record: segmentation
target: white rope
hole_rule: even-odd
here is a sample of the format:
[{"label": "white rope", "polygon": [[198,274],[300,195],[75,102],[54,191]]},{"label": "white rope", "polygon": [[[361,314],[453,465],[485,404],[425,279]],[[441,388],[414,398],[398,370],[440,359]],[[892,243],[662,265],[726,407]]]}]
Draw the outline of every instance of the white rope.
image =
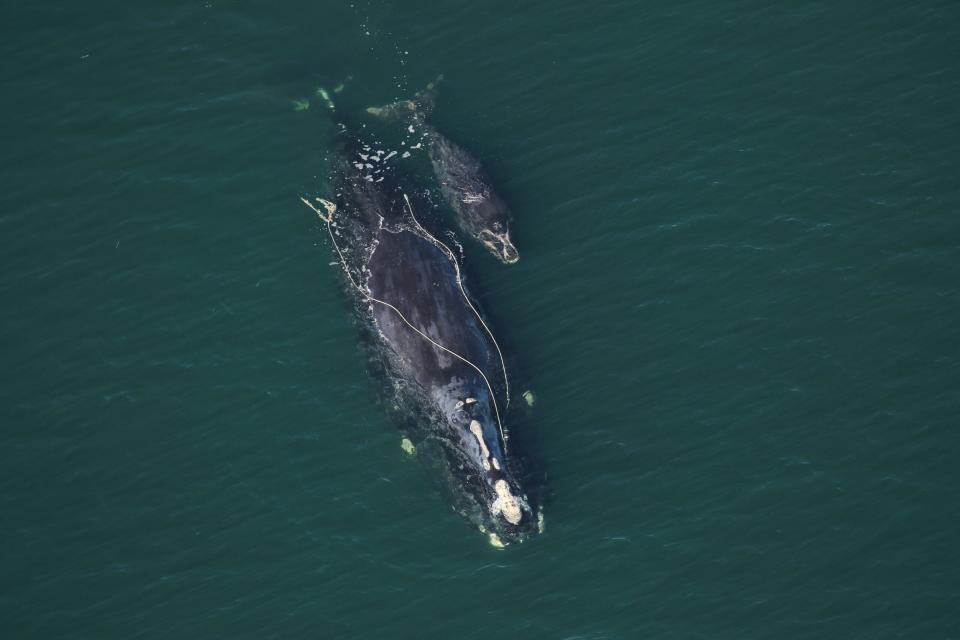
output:
[{"label": "white rope", "polygon": [[381,304],[393,310],[403,322],[418,334],[438,348],[452,355],[470,366],[478,372],[486,384],[490,393],[495,412],[499,432],[503,441],[505,453],[507,446],[507,440],[504,433],[494,392],[489,381],[481,369],[472,362],[434,340],[407,320],[403,313],[392,304],[374,297],[362,289],[352,277],[343,254],[340,250],[332,231],[332,217],[336,210],[336,205],[321,198],[316,198],[327,210],[326,215],[305,198],[301,197],[301,201],[309,207],[326,223],[329,236],[338,255],[342,266],[350,282],[354,287],[366,300]]},{"label": "white rope", "polygon": [[478,311],[472,304],[464,288],[458,262],[455,257],[451,249],[434,236],[421,225],[414,214],[410,201],[406,193],[403,194],[409,213],[414,222],[420,230],[440,248],[445,252],[448,258],[453,264],[456,271],[456,279],[464,299],[471,310],[472,310],[494,344],[500,358],[505,388],[506,403],[509,408],[510,398],[509,383],[504,359],[499,346],[492,332],[487,325]]}]

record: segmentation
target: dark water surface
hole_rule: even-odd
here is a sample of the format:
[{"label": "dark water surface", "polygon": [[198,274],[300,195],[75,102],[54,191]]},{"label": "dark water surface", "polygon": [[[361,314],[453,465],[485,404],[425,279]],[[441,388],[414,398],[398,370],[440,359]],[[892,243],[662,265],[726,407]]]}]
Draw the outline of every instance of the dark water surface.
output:
[{"label": "dark water surface", "polygon": [[[960,11],[955,2],[567,2],[546,2],[325,2],[7,3],[0,22],[2,170],[0,200],[2,384],[0,388],[0,638],[845,638],[960,638],[958,461],[960,389],[960,107]],[[515,212],[520,264],[505,268],[471,243],[465,247],[473,282],[536,405],[513,425],[530,439],[547,476],[546,533],[521,547],[497,551],[455,514],[401,447],[366,374],[323,231],[296,196],[321,192],[331,122],[312,93],[352,75],[342,98],[352,109],[409,95],[441,71],[445,76],[435,123],[481,156]],[[293,111],[299,97],[313,98],[309,110]]]}]

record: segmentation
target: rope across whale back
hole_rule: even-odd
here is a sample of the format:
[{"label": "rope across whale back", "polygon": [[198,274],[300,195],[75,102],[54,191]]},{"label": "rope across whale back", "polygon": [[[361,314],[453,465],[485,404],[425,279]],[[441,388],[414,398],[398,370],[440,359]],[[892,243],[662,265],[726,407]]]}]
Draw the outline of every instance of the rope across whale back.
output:
[{"label": "rope across whale back", "polygon": [[450,248],[434,236],[421,225],[415,215],[407,194],[403,194],[408,211],[414,222],[424,235],[443,251],[454,266],[457,284],[466,303],[473,312],[493,343],[500,360],[504,383],[505,397],[507,408],[510,403],[510,394],[509,383],[504,358],[496,339],[480,313],[474,306],[466,293],[463,283],[458,261]]},{"label": "rope across whale back", "polygon": [[[506,451],[507,445],[507,438],[503,428],[496,396],[488,378],[476,364],[452,350],[437,342],[409,321],[399,309],[390,303],[372,296],[357,283],[351,274],[345,259],[338,245],[332,230],[333,216],[337,209],[335,204],[320,198],[315,198],[327,211],[322,211],[305,198],[301,197],[301,201],[309,207],[326,223],[328,234],[337,253],[342,267],[351,285],[367,300],[384,306],[392,310],[412,330],[436,347],[460,360],[477,371],[487,385],[494,408],[498,429]],[[503,371],[507,402],[509,403],[509,384],[507,380],[505,364],[499,346],[488,327],[470,301],[463,287],[459,267],[451,250],[427,232],[416,220],[408,196],[404,194],[406,205],[417,227],[434,243],[439,246],[446,256],[453,263],[459,288],[467,304],[477,317],[495,345],[500,358]]]}]

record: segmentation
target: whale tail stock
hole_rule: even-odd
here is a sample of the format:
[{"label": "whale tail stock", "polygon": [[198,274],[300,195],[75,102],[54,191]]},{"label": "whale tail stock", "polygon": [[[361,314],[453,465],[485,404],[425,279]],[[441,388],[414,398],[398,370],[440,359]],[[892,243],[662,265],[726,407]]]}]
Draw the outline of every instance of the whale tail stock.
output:
[{"label": "whale tail stock", "polygon": [[423,89],[416,94],[412,99],[402,100],[379,107],[369,107],[366,111],[375,116],[390,120],[413,118],[425,118],[434,110],[437,88],[444,76],[440,74]]}]

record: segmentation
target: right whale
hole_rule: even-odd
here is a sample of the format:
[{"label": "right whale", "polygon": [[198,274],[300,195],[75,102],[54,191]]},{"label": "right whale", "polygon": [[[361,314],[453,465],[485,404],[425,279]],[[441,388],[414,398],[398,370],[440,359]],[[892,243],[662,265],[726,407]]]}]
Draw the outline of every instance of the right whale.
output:
[{"label": "right whale", "polygon": [[333,173],[330,181],[336,196],[333,201],[301,199],[325,222],[335,257],[343,272],[361,324],[377,352],[379,364],[389,383],[390,402],[401,414],[420,450],[425,447],[429,461],[445,480],[456,509],[488,536],[496,547],[524,541],[542,530],[542,513],[531,503],[521,485],[520,458],[509,448],[503,423],[509,398],[507,372],[499,346],[465,286],[456,254],[418,223],[409,193],[391,153],[375,148],[377,143],[359,138],[345,125],[332,154]]},{"label": "right whale", "polygon": [[441,133],[426,120],[434,107],[436,88],[442,75],[409,100],[405,100],[380,107],[369,107],[367,112],[380,117],[400,120],[418,126],[423,131],[430,160],[445,200],[454,211],[463,230],[480,242],[497,258],[507,264],[517,263],[519,254],[511,239],[511,228],[512,216],[509,208],[493,188],[491,179],[478,160],[465,149]]}]

